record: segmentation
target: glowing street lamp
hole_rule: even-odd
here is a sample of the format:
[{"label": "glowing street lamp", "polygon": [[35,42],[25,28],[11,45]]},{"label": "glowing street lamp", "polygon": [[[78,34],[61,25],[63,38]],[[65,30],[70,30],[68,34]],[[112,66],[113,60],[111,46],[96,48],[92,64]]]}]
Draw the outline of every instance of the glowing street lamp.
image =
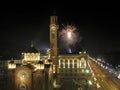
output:
[{"label": "glowing street lamp", "polygon": [[92,85],[92,81],[90,79],[88,82],[89,85]]},{"label": "glowing street lamp", "polygon": [[87,69],[86,72],[87,73],[91,72]]}]

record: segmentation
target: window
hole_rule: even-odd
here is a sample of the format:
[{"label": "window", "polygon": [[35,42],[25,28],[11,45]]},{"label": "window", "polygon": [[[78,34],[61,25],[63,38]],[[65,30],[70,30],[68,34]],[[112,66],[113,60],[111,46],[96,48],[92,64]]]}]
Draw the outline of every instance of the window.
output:
[{"label": "window", "polygon": [[68,64],[65,64],[65,68],[68,68]]},{"label": "window", "polygon": [[77,68],[77,64],[74,64],[74,68]]},{"label": "window", "polygon": [[63,64],[62,65],[61,63],[60,68],[63,68]]},{"label": "window", "polygon": [[72,64],[70,64],[70,68],[72,68]]},{"label": "window", "polygon": [[75,69],[75,72],[77,72],[77,69]]}]

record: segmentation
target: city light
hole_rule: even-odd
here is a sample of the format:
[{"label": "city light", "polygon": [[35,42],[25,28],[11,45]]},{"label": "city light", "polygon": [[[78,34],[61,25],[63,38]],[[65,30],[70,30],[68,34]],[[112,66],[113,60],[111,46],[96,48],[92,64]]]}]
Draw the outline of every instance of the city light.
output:
[{"label": "city light", "polygon": [[16,65],[14,61],[10,61],[8,64],[8,68],[11,69],[15,69],[16,67]]},{"label": "city light", "polygon": [[120,79],[120,73],[117,78]]},{"label": "city light", "polygon": [[[87,90],[90,88],[91,90],[96,89],[101,87],[102,90],[118,90],[119,86],[119,82],[116,78],[120,79],[120,71],[115,71],[112,67],[106,66],[105,65],[107,64],[103,59],[99,58],[93,58],[89,57],[88,52],[84,51],[81,51],[77,54],[74,53],[74,46],[75,48],[80,40],[79,35],[76,26],[72,25],[64,25],[64,28],[62,28],[60,33],[56,30],[58,30],[57,26],[59,26],[57,20],[57,16],[53,16],[51,17],[50,30],[50,49],[46,48],[47,52],[45,55],[41,53],[34,48],[29,48],[31,49],[22,53],[22,59],[18,60],[11,60],[8,64],[8,70],[6,70],[7,74],[6,72],[4,76],[4,72],[1,68],[0,77],[1,80],[0,85],[2,86],[6,86],[6,82],[8,84],[7,87],[8,89],[1,89],[1,87],[0,86],[0,90],[8,90],[9,88],[10,86],[10,90],[13,90],[13,86],[15,90],[25,90],[29,89],[36,90],[72,90],[83,90],[83,89]],[[58,41],[59,41],[58,36],[60,34],[62,41],[63,46],[66,46],[69,52],[74,54],[66,54],[60,55],[62,54],[58,53],[59,48]],[[6,77],[6,80],[5,85],[1,84]],[[112,78],[113,73],[117,76],[113,76]],[[109,72],[106,70],[105,69],[109,69]],[[18,61],[22,63],[17,63]],[[30,46],[33,47],[33,46],[34,45]]]},{"label": "city light", "polygon": [[92,85],[92,81],[90,80],[88,81],[89,85]]},{"label": "city light", "polygon": [[99,83],[96,84],[98,89],[99,88],[101,87],[99,84]]},{"label": "city light", "polygon": [[87,69],[86,72],[87,73],[91,72]]}]

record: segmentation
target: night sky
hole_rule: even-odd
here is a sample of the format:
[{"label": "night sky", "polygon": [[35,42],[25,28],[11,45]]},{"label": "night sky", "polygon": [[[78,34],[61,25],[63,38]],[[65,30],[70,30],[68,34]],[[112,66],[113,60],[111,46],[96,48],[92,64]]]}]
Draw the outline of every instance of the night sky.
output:
[{"label": "night sky", "polygon": [[[80,41],[76,43],[77,44],[72,47],[77,51],[81,48],[87,51],[89,54],[94,55],[102,54],[106,52],[117,51],[115,50],[120,50],[120,42],[119,40],[120,36],[118,32],[119,29],[117,28],[118,26],[117,22],[118,18],[117,12],[112,8],[90,8],[84,9],[86,8],[72,7],[56,7],[46,8],[43,7],[39,8],[9,8],[1,9],[0,16],[1,14],[0,21],[0,54],[1,56],[8,55],[14,56],[18,55],[22,52],[28,47],[29,47],[32,41],[37,49],[39,49],[44,55],[45,51],[49,48],[49,20],[50,14],[51,16],[54,9],[56,13],[56,14],[59,18],[59,23],[61,27],[61,24],[67,24],[74,25],[78,28],[78,32],[80,36]],[[61,45],[60,48],[66,48],[61,46],[64,46],[62,45]]]}]

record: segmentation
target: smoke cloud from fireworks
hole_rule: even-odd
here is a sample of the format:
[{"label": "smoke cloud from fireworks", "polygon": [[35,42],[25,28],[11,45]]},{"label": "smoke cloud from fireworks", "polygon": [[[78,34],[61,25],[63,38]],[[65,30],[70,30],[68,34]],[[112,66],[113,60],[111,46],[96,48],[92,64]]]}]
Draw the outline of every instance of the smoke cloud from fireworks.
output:
[{"label": "smoke cloud from fireworks", "polygon": [[60,39],[63,43],[63,45],[64,43],[66,47],[70,48],[71,45],[75,45],[76,43],[80,41],[79,34],[77,27],[73,25],[61,25],[63,26],[60,31],[59,33]]}]

